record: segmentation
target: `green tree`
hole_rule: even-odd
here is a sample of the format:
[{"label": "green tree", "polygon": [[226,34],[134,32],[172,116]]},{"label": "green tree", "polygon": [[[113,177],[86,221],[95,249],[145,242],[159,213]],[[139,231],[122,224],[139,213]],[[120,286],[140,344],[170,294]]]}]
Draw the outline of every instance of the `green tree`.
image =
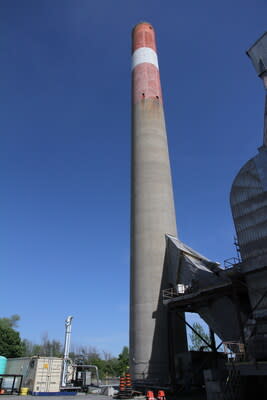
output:
[{"label": "green tree", "polygon": [[33,348],[34,344],[30,341],[27,339],[23,339],[24,351],[24,356],[29,357],[27,356],[32,356],[33,354]]},{"label": "green tree", "polygon": [[6,317],[0,318],[0,326],[4,328],[10,328],[14,329],[18,327],[18,321],[20,320],[20,316],[18,314],[14,314],[9,318]]},{"label": "green tree", "polygon": [[45,333],[42,338],[42,343],[43,344],[39,345],[39,350],[38,354],[43,356],[54,357],[61,357],[63,354],[62,344],[59,341],[55,340],[49,340],[48,335],[49,334]]},{"label": "green tree", "polygon": [[[192,331],[190,335],[191,342],[190,349],[190,350],[197,351],[201,350],[201,348],[210,351],[210,349],[204,341],[193,331]],[[208,333],[206,332],[205,331],[203,327],[200,323],[195,322],[192,326],[197,333],[207,342],[210,343],[210,339]]]},{"label": "green tree", "polygon": [[19,332],[15,331],[13,328],[5,326],[1,326],[1,323],[0,326],[0,354],[5,357],[10,358],[21,357],[24,353],[24,345],[22,341],[21,340]]},{"label": "green tree", "polygon": [[25,350],[24,352],[24,356],[41,356],[58,357],[62,357],[63,353],[62,349],[62,345],[59,341],[55,340],[48,340],[42,342],[42,344],[35,344],[32,342],[24,338],[23,342]]},{"label": "green tree", "polygon": [[127,346],[124,346],[121,353],[119,354],[118,359],[118,374],[121,376],[125,374],[129,367],[129,350]]},{"label": "green tree", "polygon": [[4,356],[8,358],[21,357],[24,353],[24,345],[20,338],[20,334],[13,328],[17,328],[18,322],[20,319],[20,315],[15,314],[8,318],[6,317],[0,318],[0,355]]},{"label": "green tree", "polygon": [[103,367],[102,367],[104,375],[107,378],[115,377],[118,376],[118,358],[112,356],[112,354],[108,352],[104,351],[103,352]]}]

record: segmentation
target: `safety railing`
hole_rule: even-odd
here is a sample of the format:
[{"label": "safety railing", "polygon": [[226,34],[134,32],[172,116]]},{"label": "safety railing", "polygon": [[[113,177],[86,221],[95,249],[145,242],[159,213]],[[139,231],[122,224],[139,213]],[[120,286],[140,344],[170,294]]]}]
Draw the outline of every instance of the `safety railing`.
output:
[{"label": "safety railing", "polygon": [[224,261],[224,269],[226,269],[231,268],[237,264],[238,264],[242,261],[238,258],[236,257],[233,257],[229,258],[225,260]]},{"label": "safety railing", "polygon": [[182,284],[178,284],[175,288],[170,288],[162,290],[162,294],[163,300],[166,300],[171,299],[175,297],[183,296],[183,295],[192,293],[192,292],[196,291],[196,288],[192,288],[194,287],[192,286]]},{"label": "safety railing", "polygon": [[245,347],[244,343],[231,341],[226,341],[228,342],[223,342],[224,349],[224,353],[226,354],[228,360],[232,362],[237,362],[244,361],[246,357]]},{"label": "safety railing", "polygon": [[166,289],[162,290],[162,294],[163,300],[171,299],[172,298],[176,296],[177,296],[176,292],[174,288],[169,288],[171,289]]}]

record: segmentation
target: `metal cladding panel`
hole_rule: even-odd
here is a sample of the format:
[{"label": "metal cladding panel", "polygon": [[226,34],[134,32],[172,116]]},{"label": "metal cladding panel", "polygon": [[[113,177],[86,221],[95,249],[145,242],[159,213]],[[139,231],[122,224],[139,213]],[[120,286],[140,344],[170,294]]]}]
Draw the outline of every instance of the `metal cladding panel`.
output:
[{"label": "metal cladding panel", "polygon": [[36,369],[34,367],[34,362],[32,362],[32,358],[27,357],[25,358],[20,358],[8,359],[6,371],[6,374],[14,374],[23,375],[22,386],[27,387],[28,387],[30,391],[32,391],[35,377],[35,373]]},{"label": "metal cladding panel", "polygon": [[267,32],[265,32],[255,43],[247,52],[248,56],[249,56],[258,75],[260,75],[266,71],[267,69]]},{"label": "metal cladding panel", "polygon": [[[208,307],[199,306],[198,312],[201,317],[212,329],[221,340],[226,341],[239,341],[241,333],[238,321],[238,316],[235,304],[233,302],[230,297],[224,296],[209,303]],[[243,313],[241,314],[243,319],[244,319]]]},{"label": "metal cladding panel", "polygon": [[194,279],[197,283],[199,289],[205,288],[212,286],[223,284],[230,281],[227,277],[223,278],[216,275],[213,271],[214,268],[217,269],[219,264],[211,261],[182,242],[178,239],[170,235],[166,235],[167,241],[167,253],[168,257],[167,259],[169,272],[168,270],[169,279],[173,279],[169,283],[174,287],[178,284],[190,285]]},{"label": "metal cladding panel", "polygon": [[231,191],[230,201],[241,254],[243,260],[261,255],[267,253],[267,151],[265,148],[256,156],[247,162],[239,172],[234,180]]},{"label": "metal cladding panel", "polygon": [[171,235],[167,234],[166,237],[167,242],[168,246],[170,246],[172,242],[174,246],[178,249],[189,255],[191,255],[200,260],[205,260],[203,261],[211,262],[210,260],[201,254],[190,247],[184,243],[179,239]]},{"label": "metal cladding panel", "polygon": [[266,293],[267,271],[263,270],[264,271],[259,271],[246,275],[246,279],[247,285],[249,289],[249,295],[252,309],[256,308],[254,309],[253,315],[255,318],[259,316],[267,316],[267,298],[265,294]]},{"label": "metal cladding panel", "polygon": [[[167,266],[168,282],[169,286],[176,286],[177,282],[178,271],[180,271],[180,266],[181,260],[185,256],[182,254],[186,254],[189,256],[195,256],[195,260],[203,260],[211,262],[203,256],[196,252],[188,246],[175,237],[170,235],[166,235],[166,257],[165,261]],[[185,276],[185,281],[191,280],[192,278],[188,277],[188,280]],[[183,282],[183,280],[180,281]]]},{"label": "metal cladding panel", "polygon": [[196,259],[187,255],[183,255],[181,258],[178,274],[179,280],[177,283],[182,283],[186,285],[190,285],[193,281],[197,283],[199,289],[205,288],[209,286],[219,285],[225,282],[222,279],[217,277],[213,272],[206,267],[204,262]]}]

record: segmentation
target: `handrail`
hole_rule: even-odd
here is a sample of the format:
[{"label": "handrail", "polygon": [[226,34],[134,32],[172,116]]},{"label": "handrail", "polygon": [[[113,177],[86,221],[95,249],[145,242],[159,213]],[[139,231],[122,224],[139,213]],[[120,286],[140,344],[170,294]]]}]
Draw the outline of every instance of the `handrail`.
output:
[{"label": "handrail", "polygon": [[235,361],[237,362],[245,360],[246,355],[244,343],[235,341],[225,341],[227,342],[223,342],[224,349],[224,353],[225,353],[229,361]]},{"label": "handrail", "polygon": [[231,268],[237,264],[238,264],[242,261],[238,258],[236,257],[233,257],[229,258],[225,260],[224,261],[224,269],[226,269]]}]

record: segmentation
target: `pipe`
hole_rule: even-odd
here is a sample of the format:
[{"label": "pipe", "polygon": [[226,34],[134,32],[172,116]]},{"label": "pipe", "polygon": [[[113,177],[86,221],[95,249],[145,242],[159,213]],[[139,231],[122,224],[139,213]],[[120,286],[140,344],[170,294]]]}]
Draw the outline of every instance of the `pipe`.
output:
[{"label": "pipe", "polygon": [[61,386],[64,387],[66,386],[67,382],[67,375],[69,356],[70,347],[71,329],[72,321],[73,317],[72,316],[68,316],[65,321],[65,336],[64,351],[63,364],[63,368],[61,380]]}]

